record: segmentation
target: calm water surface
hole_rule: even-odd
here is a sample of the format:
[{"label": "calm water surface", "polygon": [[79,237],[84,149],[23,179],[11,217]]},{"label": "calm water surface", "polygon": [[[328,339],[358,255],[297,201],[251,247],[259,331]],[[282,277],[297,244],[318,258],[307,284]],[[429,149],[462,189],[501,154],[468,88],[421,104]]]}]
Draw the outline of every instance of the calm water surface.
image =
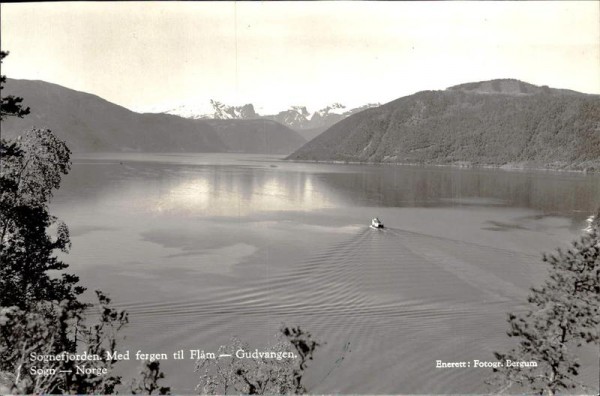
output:
[{"label": "calm water surface", "polygon": [[[170,353],[180,349],[215,350],[236,335],[260,349],[265,348],[282,323],[301,326],[325,343],[317,353],[306,380],[311,393],[479,393],[489,390],[483,382],[488,369],[435,369],[435,361],[493,360],[492,351],[508,348],[506,312],[522,308],[529,288],[542,280],[546,272],[540,261],[541,253],[569,243],[579,235],[589,214],[600,205],[600,176],[569,173],[461,169],[432,167],[343,165],[288,163],[276,157],[244,155],[104,154],[76,158],[72,170],[55,196],[52,211],[70,226],[73,246],[67,260],[88,288],[108,291],[118,306],[131,312],[123,349]],[[176,392],[192,393],[197,382],[193,360],[163,362],[168,382]],[[593,351],[582,350],[583,379],[597,389],[599,363]],[[373,216],[379,216],[388,228],[382,232],[367,227]],[[134,372],[138,364],[122,364],[125,374]]]}]

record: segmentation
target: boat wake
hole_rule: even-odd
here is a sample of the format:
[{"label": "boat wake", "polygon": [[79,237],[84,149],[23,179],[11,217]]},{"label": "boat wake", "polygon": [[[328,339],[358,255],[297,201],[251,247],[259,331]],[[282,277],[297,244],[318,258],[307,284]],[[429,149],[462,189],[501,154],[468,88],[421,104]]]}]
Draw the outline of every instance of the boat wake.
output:
[{"label": "boat wake", "polygon": [[401,389],[403,393],[446,393],[482,393],[485,389],[476,371],[447,370],[431,379],[431,366],[436,359],[486,358],[506,345],[505,315],[526,300],[528,289],[540,273],[538,257],[489,246],[393,228],[379,229],[377,233],[365,226],[348,238],[268,277],[244,284],[243,288],[231,287],[209,297],[181,301],[141,302],[126,305],[135,328],[160,328],[167,345],[176,337],[178,344],[210,345],[225,336],[240,335],[258,340],[270,335],[282,323],[301,326],[326,343],[314,365],[314,371],[328,375],[315,377],[310,389],[316,392],[393,393]]}]

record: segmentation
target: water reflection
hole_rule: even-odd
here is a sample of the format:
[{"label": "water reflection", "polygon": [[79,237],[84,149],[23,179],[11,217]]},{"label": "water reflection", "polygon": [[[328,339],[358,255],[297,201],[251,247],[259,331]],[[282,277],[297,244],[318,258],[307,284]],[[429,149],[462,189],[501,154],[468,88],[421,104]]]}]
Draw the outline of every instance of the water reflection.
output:
[{"label": "water reflection", "polygon": [[78,160],[57,194],[57,201],[80,203],[84,201],[106,202],[132,210],[156,213],[180,213],[213,216],[236,215],[243,216],[262,211],[307,211],[335,207],[418,207],[480,205],[498,205],[534,209],[548,214],[561,215],[581,220],[600,205],[600,176],[569,173],[543,172],[516,172],[488,169],[465,169],[399,166],[366,166],[286,163],[276,159],[248,161],[243,156],[211,162],[206,159],[186,163],[180,158],[178,163],[153,161],[143,162],[138,158]]},{"label": "water reflection", "polygon": [[314,189],[313,175],[298,173],[285,174],[279,173],[246,172],[242,173],[232,172],[223,173],[221,169],[211,169],[208,175],[201,176],[179,181],[166,189],[151,205],[150,210],[158,213],[173,212],[183,212],[211,216],[229,216],[234,215],[243,216],[262,211],[283,211],[298,210],[307,211],[326,208],[334,206],[334,202],[340,202],[340,198],[331,193],[327,194],[321,192],[327,189]]}]

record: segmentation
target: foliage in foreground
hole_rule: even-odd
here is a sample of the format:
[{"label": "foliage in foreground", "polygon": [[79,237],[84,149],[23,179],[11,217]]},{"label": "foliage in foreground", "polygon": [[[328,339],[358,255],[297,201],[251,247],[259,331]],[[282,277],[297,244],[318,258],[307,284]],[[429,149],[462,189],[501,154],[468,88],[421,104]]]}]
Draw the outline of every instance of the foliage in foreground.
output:
[{"label": "foliage in foreground", "polygon": [[507,335],[519,338],[519,345],[508,353],[495,353],[496,358],[501,361],[536,361],[539,367],[502,367],[494,370],[496,374],[491,383],[502,385],[502,394],[513,386],[519,389],[548,395],[569,392],[585,386],[577,381],[580,365],[573,350],[585,344],[599,344],[600,306],[600,227],[596,221],[593,228],[565,251],[559,249],[557,253],[543,256],[543,261],[550,265],[549,276],[541,288],[533,288],[528,300],[530,308],[527,312],[509,314],[510,329]]},{"label": "foliage in foreground", "polygon": [[[0,394],[24,393],[29,394],[53,393],[102,394],[114,393],[117,385],[121,384],[121,377],[109,374],[117,361],[105,353],[116,349],[119,331],[128,323],[127,313],[112,308],[110,299],[100,291],[96,292],[98,303],[90,304],[81,301],[80,296],[84,291],[77,276],[62,272],[69,266],[57,257],[58,252],[67,253],[70,247],[69,231],[67,226],[49,213],[48,207],[54,190],[59,188],[62,176],[70,171],[70,149],[50,131],[43,129],[32,129],[23,136],[11,141],[0,139],[0,372]],[[45,362],[32,359],[32,354],[43,355],[83,352],[95,354],[103,358],[92,363],[96,370],[106,370],[106,376],[77,370],[76,365],[84,366],[86,362],[67,360]],[[140,389],[149,394],[156,390],[168,393],[168,388],[156,386],[156,381],[163,377],[157,362],[146,364],[141,374],[141,379],[131,383],[131,393]],[[0,120],[10,117],[24,117],[30,110],[22,105],[22,98],[10,95],[1,98]],[[36,369],[53,368],[57,371],[48,371],[38,376]],[[0,76],[0,90],[6,80],[5,76]],[[1,51],[0,61],[9,54]]]},{"label": "foliage in foreground", "polygon": [[316,349],[320,344],[312,338],[311,334],[298,327],[283,327],[277,335],[274,344],[268,350],[276,353],[293,352],[296,358],[284,358],[280,360],[262,357],[252,358],[240,358],[236,357],[236,351],[252,351],[246,343],[242,343],[239,339],[233,338],[230,344],[219,348],[217,355],[224,354],[231,355],[231,358],[213,359],[198,359],[196,366],[196,371],[201,373],[199,383],[195,389],[201,394],[303,394],[307,392],[303,380],[308,361],[313,359],[313,355]]},{"label": "foliage in foreground", "polygon": [[[75,304],[78,296],[85,290],[78,284],[78,277],[64,272],[60,278],[52,277],[49,272],[63,270],[69,266],[56,257],[55,251],[68,252],[70,245],[69,232],[67,226],[49,213],[48,205],[54,191],[60,184],[61,176],[68,173],[70,165],[70,153],[66,145],[47,130],[35,129],[27,132],[25,136],[14,142],[2,141],[2,168],[0,172],[0,235],[2,243],[0,250],[0,287],[3,291],[0,297],[0,305],[5,306],[17,306],[26,311],[41,301],[68,301]],[[57,231],[51,236],[48,231],[52,227]]]},{"label": "foliage in foreground", "polygon": [[149,395],[155,393],[161,395],[170,395],[170,387],[160,385],[159,383],[165,377],[164,373],[160,370],[160,361],[146,361],[141,365],[139,376],[131,381],[131,387],[130,385],[131,394],[145,394]]},{"label": "foliage in foreground", "polygon": [[[57,305],[46,302],[40,302],[35,309],[22,310],[15,306],[0,308],[0,322],[3,326],[0,332],[0,369],[5,375],[3,385],[13,393],[74,393],[79,394],[102,393],[106,394],[114,392],[115,386],[121,384],[121,377],[109,374],[117,360],[104,358],[107,351],[113,351],[117,343],[117,334],[128,322],[127,313],[112,308],[110,299],[100,292],[96,292],[98,299],[96,321],[92,324],[87,323],[87,316],[92,316],[94,312],[83,312],[79,309],[70,309],[68,301]],[[91,362],[66,360],[47,362],[29,359],[33,356],[45,356],[77,351],[102,356],[103,360]],[[98,369],[106,369],[109,375],[99,375],[78,372],[77,367],[92,366]],[[47,367],[53,368],[57,370],[49,375],[38,375],[35,370]]]},{"label": "foliage in foreground", "polygon": [[[23,99],[12,95],[1,95],[0,104],[0,121],[4,119],[8,116],[13,116],[21,118],[30,113],[30,109],[28,107],[24,107],[22,104]],[[6,81],[6,75],[0,75],[0,93],[3,88]],[[4,51],[0,51],[0,64],[7,55],[8,57],[8,52]]]},{"label": "foliage in foreground", "polygon": [[[49,214],[48,206],[54,190],[59,187],[62,176],[67,174],[70,168],[70,152],[65,143],[55,137],[49,130],[34,129],[27,132],[24,137],[10,142],[0,138],[0,263],[0,307],[16,306],[25,311],[34,310],[39,303],[55,303],[68,302],[71,309],[82,309],[84,304],[78,304],[77,298],[85,289],[77,285],[78,277],[64,272],[60,278],[50,276],[49,271],[60,271],[68,266],[56,257],[55,251],[68,252],[70,245],[69,233],[66,225]],[[0,120],[10,117],[22,117],[30,112],[21,105],[22,98],[11,96],[2,98],[0,110]],[[48,231],[52,226],[57,230],[53,235],[49,235]],[[0,55],[0,61],[8,55],[3,51]],[[1,76],[0,82],[5,83],[5,76]]]}]

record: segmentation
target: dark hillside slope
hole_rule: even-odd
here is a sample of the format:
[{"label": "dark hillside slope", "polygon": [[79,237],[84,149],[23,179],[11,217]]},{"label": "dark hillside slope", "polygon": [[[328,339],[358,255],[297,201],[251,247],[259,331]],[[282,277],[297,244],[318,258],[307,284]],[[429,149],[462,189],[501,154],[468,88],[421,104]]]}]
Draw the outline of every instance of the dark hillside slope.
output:
[{"label": "dark hillside slope", "polygon": [[34,127],[51,129],[57,136],[66,141],[70,148],[76,152],[115,151],[164,152],[220,152],[228,150],[212,127],[204,122],[184,119],[176,116],[161,114],[139,114],[109,102],[97,96],[69,89],[62,86],[41,81],[18,80],[8,79],[2,94],[13,94],[24,98],[24,105],[31,107],[31,114],[23,119],[11,117],[1,122],[2,138],[9,138],[21,134],[24,130]]},{"label": "dark hillside slope", "polygon": [[265,119],[257,119],[255,120],[202,120],[214,128],[222,141],[223,141],[231,152],[271,154],[290,154],[305,144],[307,140],[297,132],[277,122]]},{"label": "dark hillside slope", "polygon": [[495,80],[488,82],[465,84],[442,91],[426,91],[398,99],[385,105],[358,113],[336,124],[287,158],[295,160],[387,162],[396,163],[502,165],[558,168],[563,169],[600,169],[600,96],[540,87],[514,80]]}]

